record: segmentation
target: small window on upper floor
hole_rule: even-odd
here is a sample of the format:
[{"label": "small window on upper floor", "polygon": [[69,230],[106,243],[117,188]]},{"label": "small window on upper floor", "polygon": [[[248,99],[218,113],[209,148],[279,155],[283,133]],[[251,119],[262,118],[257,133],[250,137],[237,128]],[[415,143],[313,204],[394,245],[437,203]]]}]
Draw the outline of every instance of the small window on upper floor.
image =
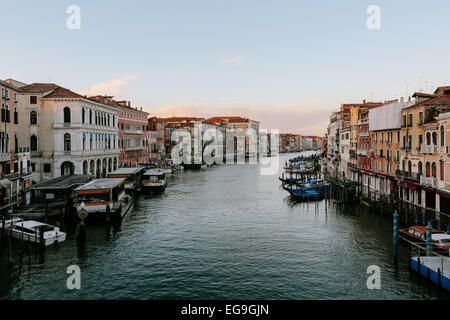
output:
[{"label": "small window on upper floor", "polygon": [[37,96],[30,96],[30,104],[37,104]]}]

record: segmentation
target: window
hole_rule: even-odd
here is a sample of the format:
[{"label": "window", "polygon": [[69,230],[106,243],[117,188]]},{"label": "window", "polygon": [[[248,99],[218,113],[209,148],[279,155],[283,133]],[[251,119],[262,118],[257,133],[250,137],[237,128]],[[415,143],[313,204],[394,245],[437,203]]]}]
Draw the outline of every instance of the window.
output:
[{"label": "window", "polygon": [[33,125],[37,125],[37,112],[35,111],[31,111],[30,114],[30,124]]},{"label": "window", "polygon": [[37,104],[37,96],[30,96],[30,104]]},{"label": "window", "polygon": [[86,109],[82,108],[82,121],[83,125],[85,122],[85,110]]},{"label": "window", "polygon": [[400,131],[397,131],[397,143],[400,143]]},{"label": "window", "polygon": [[17,108],[14,108],[14,124],[18,124],[18,115]]},{"label": "window", "polygon": [[47,163],[46,162],[43,166],[44,173],[50,173],[51,171],[51,164]]},{"label": "window", "polygon": [[444,143],[445,137],[445,133],[444,126],[441,126],[440,129],[440,144],[442,147],[446,145]]},{"label": "window", "polygon": [[37,151],[37,137],[34,135],[33,134],[30,138],[30,150],[33,151]]},{"label": "window", "polygon": [[89,124],[92,124],[92,110],[89,110]]},{"label": "window", "polygon": [[1,111],[1,121],[4,122],[6,121],[6,115],[5,104],[2,104]]},{"label": "window", "polygon": [[423,123],[423,112],[420,112],[419,115],[419,125],[422,125]]},{"label": "window", "polygon": [[67,134],[64,134],[64,151],[70,151],[71,149],[71,138],[69,133],[65,133]]},{"label": "window", "polygon": [[6,107],[5,111],[6,117],[5,122],[10,123],[10,112],[9,107],[7,104]]},{"label": "window", "polygon": [[411,114],[413,113],[409,114],[409,121],[408,126],[411,127],[412,125],[413,118],[413,114]]},{"label": "window", "polygon": [[70,123],[71,121],[71,112],[69,107],[65,107],[63,110],[64,116],[64,123]]}]

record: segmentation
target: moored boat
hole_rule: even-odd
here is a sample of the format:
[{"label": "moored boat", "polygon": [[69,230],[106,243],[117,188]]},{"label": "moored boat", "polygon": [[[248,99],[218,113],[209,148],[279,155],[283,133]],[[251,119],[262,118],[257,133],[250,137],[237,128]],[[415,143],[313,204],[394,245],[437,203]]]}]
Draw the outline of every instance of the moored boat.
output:
[{"label": "moored boat", "polygon": [[151,194],[158,194],[163,193],[165,189],[167,184],[165,174],[163,170],[161,169],[149,169],[144,172],[142,179],[142,187],[145,193],[146,192],[147,192]]},{"label": "moored boat", "polygon": [[128,195],[125,194],[125,178],[107,178],[105,179],[96,179],[75,189],[75,206],[77,211],[86,210],[88,214],[98,214],[102,215],[117,214],[123,217],[131,206],[132,202],[132,198]]},{"label": "moored boat", "polygon": [[124,185],[125,187],[125,191],[129,193],[132,192],[138,191],[141,187],[142,177],[143,171],[144,173],[145,168],[141,167],[134,167],[130,168],[120,168],[108,174],[108,178],[124,178],[126,179]]},{"label": "moored boat", "polygon": [[[21,240],[36,243],[41,243],[47,246],[65,241],[66,237],[66,233],[59,230],[59,228],[51,225],[36,221],[31,220],[25,221],[17,221],[10,223],[8,230],[11,232],[12,237]],[[5,228],[7,224],[5,221]]]},{"label": "moored boat", "polygon": [[[413,226],[407,228],[399,229],[400,239],[404,240],[421,245],[426,245],[426,226]],[[443,254],[449,254],[450,246],[450,235],[446,234],[446,233],[435,228],[431,228],[431,234],[433,251]]]}]

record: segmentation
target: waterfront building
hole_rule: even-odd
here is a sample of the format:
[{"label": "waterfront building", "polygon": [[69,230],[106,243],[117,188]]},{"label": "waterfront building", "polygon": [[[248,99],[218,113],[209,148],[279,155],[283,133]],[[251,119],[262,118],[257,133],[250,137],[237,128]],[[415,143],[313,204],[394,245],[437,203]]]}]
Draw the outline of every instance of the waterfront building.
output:
[{"label": "waterfront building", "polygon": [[30,146],[32,171],[35,181],[46,180],[72,174],[88,174],[98,177],[105,177],[107,173],[117,168],[119,151],[118,144],[118,112],[116,108],[89,99],[68,89],[49,83],[34,83],[20,88],[19,96],[26,108],[25,120],[19,123],[22,138],[26,140]]},{"label": "waterfront building", "polygon": [[328,125],[327,132],[328,141],[327,142],[327,171],[332,177],[339,178],[342,176],[342,172],[340,170],[341,153],[340,144],[341,132],[343,128],[348,126],[350,119],[350,109],[344,109],[337,112],[333,112],[330,117],[330,124]]},{"label": "waterfront building", "polygon": [[437,184],[437,188],[436,192],[439,196],[439,205],[440,211],[446,214],[450,214],[450,112],[445,112],[447,113],[442,113],[435,118],[438,122],[438,139],[439,143],[437,147],[437,151],[439,163],[439,180]]},{"label": "waterfront building", "polygon": [[0,81],[1,120],[0,139],[0,209],[3,209],[24,204],[29,204],[31,195],[29,191],[32,183],[30,152],[28,143],[20,140],[21,132],[19,127],[23,122],[21,118],[25,113],[24,104],[19,101],[19,95],[21,88],[14,85],[23,85],[19,82],[14,82],[10,79],[4,81]]},{"label": "waterfront building", "polygon": [[[165,148],[166,155],[166,159],[171,159],[172,148],[176,145],[176,141],[172,140],[172,136],[174,131],[180,128],[191,128],[196,121],[200,121],[201,122],[205,120],[204,118],[192,117],[171,117],[167,118],[159,118],[158,120],[164,123],[165,132],[164,137]],[[191,129],[186,129],[190,132]]]},{"label": "waterfront building", "polygon": [[340,153],[339,170],[340,176],[342,180],[347,180],[351,179],[351,173],[348,169],[348,164],[350,161],[350,141],[351,127],[349,122],[344,122],[342,128],[340,132]]},{"label": "waterfront building", "polygon": [[373,177],[374,181],[372,189],[377,195],[387,196],[393,199],[398,193],[398,177],[399,173],[400,153],[401,152],[400,145],[401,110],[412,105],[411,101],[407,102],[394,100],[386,103],[378,107],[371,108],[369,111],[369,132],[373,135],[374,165],[372,170],[375,174]]},{"label": "waterfront building", "polygon": [[118,141],[120,150],[119,161],[119,167],[133,167],[148,162],[147,129],[148,123],[148,113],[137,107],[133,108],[130,101],[119,101],[113,100],[113,96],[100,96],[89,97],[91,100],[115,107],[118,111]]},{"label": "waterfront building", "polygon": [[358,159],[357,155],[358,143],[358,127],[359,129],[358,122],[360,113],[374,107],[378,107],[383,103],[379,102],[368,102],[364,99],[362,103],[349,103],[341,104],[341,111],[346,109],[350,110],[350,148],[349,152],[350,154],[349,169],[352,173],[352,180],[357,181],[358,179],[357,171],[355,170],[358,166]]},{"label": "waterfront building", "polygon": [[[259,148],[259,133],[260,123],[257,121],[237,116],[233,116],[229,117],[213,117],[208,119],[208,122],[213,123],[220,125],[227,125],[228,132],[233,135],[240,140],[244,137],[244,148],[246,157],[252,157],[257,155]],[[256,144],[253,149],[250,146],[250,137],[247,135],[251,128],[255,134]]]},{"label": "waterfront building", "polygon": [[436,192],[438,178],[438,172],[439,158],[437,153],[438,137],[438,126],[436,118],[440,113],[444,113],[450,111],[450,90],[446,87],[439,88],[432,94],[415,93],[413,96],[415,99],[415,104],[402,110],[401,141],[401,173],[400,180],[399,197],[405,201],[423,207],[439,211],[441,202],[440,194]]},{"label": "waterfront building", "polygon": [[165,135],[165,122],[161,121],[156,117],[148,117],[147,140],[148,154],[150,163],[154,163],[160,165],[166,159],[165,154],[166,154],[165,149],[165,143],[164,139]]}]

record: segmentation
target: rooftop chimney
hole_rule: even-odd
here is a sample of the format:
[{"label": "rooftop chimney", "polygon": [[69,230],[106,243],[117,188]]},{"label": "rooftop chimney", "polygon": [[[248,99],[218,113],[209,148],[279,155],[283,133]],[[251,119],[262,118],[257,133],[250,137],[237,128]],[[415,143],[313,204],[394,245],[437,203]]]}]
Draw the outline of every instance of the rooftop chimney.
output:
[{"label": "rooftop chimney", "polygon": [[363,104],[367,103],[366,102],[365,98],[363,101]]},{"label": "rooftop chimney", "polygon": [[401,97],[400,100],[401,103],[405,102],[404,101],[404,97]]}]

